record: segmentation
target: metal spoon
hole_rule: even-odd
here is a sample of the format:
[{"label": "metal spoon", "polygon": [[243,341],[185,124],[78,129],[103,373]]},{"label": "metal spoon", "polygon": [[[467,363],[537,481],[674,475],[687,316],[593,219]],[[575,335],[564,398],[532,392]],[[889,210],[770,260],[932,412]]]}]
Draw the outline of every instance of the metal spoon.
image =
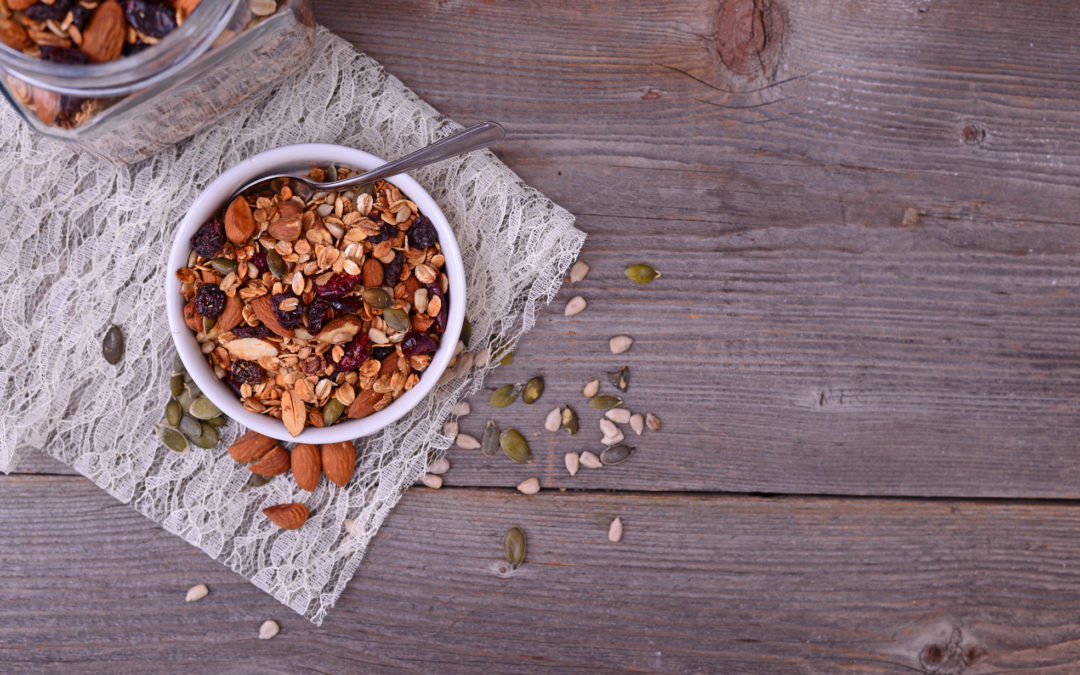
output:
[{"label": "metal spoon", "polygon": [[228,201],[248,190],[275,180],[285,179],[310,188],[312,192],[335,191],[367,184],[439,161],[486,147],[505,138],[505,129],[496,122],[486,121],[469,127],[394,161],[382,165],[372,170],[346,179],[330,182],[317,182],[299,175],[286,173],[260,177],[250,182],[232,194]]}]

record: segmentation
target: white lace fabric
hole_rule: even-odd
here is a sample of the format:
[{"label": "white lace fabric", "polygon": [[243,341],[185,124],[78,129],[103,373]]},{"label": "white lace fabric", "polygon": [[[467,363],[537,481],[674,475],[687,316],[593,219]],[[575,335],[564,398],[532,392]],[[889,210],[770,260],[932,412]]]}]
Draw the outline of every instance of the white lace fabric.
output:
[{"label": "white lace fabric", "polygon": [[[319,625],[357,569],[369,542],[401,495],[424,471],[431,453],[442,454],[452,441],[440,433],[454,403],[480,389],[487,369],[475,369],[440,386],[415,410],[379,434],[357,441],[358,465],[354,479],[343,489],[324,480],[313,494],[300,490],[288,476],[256,489],[245,486],[251,474],[224,451],[243,429],[229,422],[217,449],[177,454],[163,448],[153,432],[167,402],[173,350],[164,309],[164,285],[172,233],[198,192],[225,169],[261,150],[299,142],[336,142],[394,159],[461,128],[438,113],[368,57],[320,27],[312,67],[257,104],[233,114],[187,141],[135,166],[117,167],[34,134],[7,105],[0,106],[0,409],[0,471],[11,472],[27,447],[41,448],[79,471],[105,490],[244,576],[289,607]],[[511,345],[534,325],[536,312],[552,300],[584,240],[570,214],[527,185],[487,151],[417,170],[413,174],[439,204],[455,231],[465,261],[472,353],[497,341]],[[283,532],[260,513],[266,506],[296,501],[306,504],[313,515],[301,529]],[[120,365],[109,365],[102,356],[101,340],[110,323],[122,327],[127,347]]]}]

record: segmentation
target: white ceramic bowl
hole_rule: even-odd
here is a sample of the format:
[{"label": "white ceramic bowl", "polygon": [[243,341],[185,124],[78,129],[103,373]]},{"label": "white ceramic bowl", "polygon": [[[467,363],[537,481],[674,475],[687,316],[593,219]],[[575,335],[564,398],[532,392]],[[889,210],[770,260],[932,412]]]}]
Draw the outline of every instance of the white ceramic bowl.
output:
[{"label": "white ceramic bowl", "polygon": [[299,436],[291,437],[280,420],[246,410],[238,398],[223,381],[218,379],[200,350],[197,340],[183,320],[183,300],[175,271],[187,264],[192,236],[237,188],[260,176],[303,167],[334,165],[366,170],[382,165],[384,160],[358,149],[326,144],[302,144],[278,148],[260,153],[237,164],[215,179],[194,202],[177,230],[169,259],[166,287],[167,310],[172,338],[189,375],[201,391],[230,418],[251,429],[279,440],[312,443],[333,443],[373,434],[400,418],[417,405],[435,386],[452,358],[464,320],[465,282],[462,260],[456,240],[444,215],[432,198],[414,179],[403,173],[389,178],[433,223],[438,233],[449,281],[449,306],[448,325],[441,339],[439,348],[419,382],[385,409],[363,418],[343,421],[326,428],[307,427]]}]

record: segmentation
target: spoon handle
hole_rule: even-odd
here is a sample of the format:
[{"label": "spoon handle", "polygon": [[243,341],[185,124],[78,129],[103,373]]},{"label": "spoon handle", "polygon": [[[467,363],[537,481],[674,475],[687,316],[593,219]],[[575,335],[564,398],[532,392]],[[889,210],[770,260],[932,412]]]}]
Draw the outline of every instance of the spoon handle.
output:
[{"label": "spoon handle", "polygon": [[505,129],[496,122],[488,121],[471,126],[399,159],[383,165],[371,171],[339,181],[318,185],[319,189],[339,190],[343,188],[366,184],[397,174],[406,172],[438,161],[486,147],[505,138]]}]

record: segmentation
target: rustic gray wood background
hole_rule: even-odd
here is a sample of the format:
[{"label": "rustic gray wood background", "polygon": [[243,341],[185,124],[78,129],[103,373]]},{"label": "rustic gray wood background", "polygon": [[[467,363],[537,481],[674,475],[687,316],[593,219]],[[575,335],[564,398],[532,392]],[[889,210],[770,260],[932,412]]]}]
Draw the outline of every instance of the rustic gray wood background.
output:
[{"label": "rustic gray wood background", "polygon": [[[536,0],[314,0],[318,19],[368,52],[438,108],[463,123],[496,118],[511,131],[497,152],[516,172],[579,216],[592,273],[578,288],[567,288],[489,387],[543,373],[548,387],[539,405],[494,410],[478,395],[462,430],[478,435],[488,417],[526,432],[536,455],[530,467],[455,449],[443,490],[412,489],[377,537],[365,563],[322,629],[315,629],[243,580],[40,454],[0,485],[0,670],[338,672],[399,668],[435,671],[629,669],[671,672],[892,671],[989,672],[1012,668],[1064,672],[1080,669],[1080,292],[1080,6],[1072,0],[1015,2],[980,0],[605,0],[577,4]],[[628,406],[661,415],[665,429],[635,440],[639,452],[625,465],[567,476],[561,456],[600,436],[579,395],[583,382],[627,362],[633,371]],[[513,524],[529,534],[529,561],[509,579],[497,574],[501,534]],[[543,413],[559,402],[576,402],[586,431],[574,440],[542,431]],[[646,288],[626,282],[623,267],[641,260],[662,269],[665,277]],[[620,332],[637,338],[628,355],[612,357],[605,340]],[[578,292],[591,302],[585,314],[566,320],[560,304]],[[532,474],[548,489],[533,497],[518,496],[512,486]],[[259,623],[272,616],[283,629],[270,643],[255,639]],[[606,542],[606,523],[618,513],[626,524],[622,543]],[[185,589],[204,581],[213,593],[200,603],[184,604]]]}]

